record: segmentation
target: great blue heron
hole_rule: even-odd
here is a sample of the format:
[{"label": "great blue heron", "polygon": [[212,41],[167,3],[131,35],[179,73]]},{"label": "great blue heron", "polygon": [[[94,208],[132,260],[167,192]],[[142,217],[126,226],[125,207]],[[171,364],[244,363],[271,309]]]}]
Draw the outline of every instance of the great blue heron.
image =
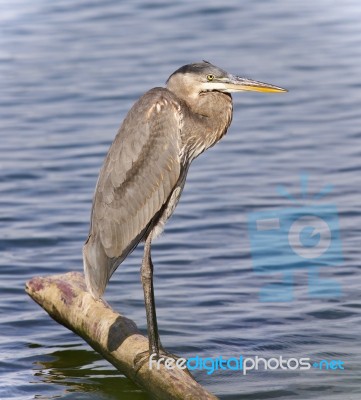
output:
[{"label": "great blue heron", "polygon": [[116,269],[141,241],[145,241],[141,273],[145,302],[149,343],[149,355],[154,354],[158,356],[163,349],[159,340],[153,286],[153,266],[151,258],[151,242],[162,232],[165,223],[172,214],[180,198],[191,162],[204,151],[219,141],[225,134],[232,120],[232,101],[231,92],[249,91],[268,92],[285,92],[286,90],[272,85],[232,75],[206,61],[182,66],[167,79],[166,88],[156,87],[144,94],[132,107],[122,124],[109,150],[99,175],[92,207],[90,232],[83,249],[84,268],[87,287],[95,299],[101,297],[110,278]]}]

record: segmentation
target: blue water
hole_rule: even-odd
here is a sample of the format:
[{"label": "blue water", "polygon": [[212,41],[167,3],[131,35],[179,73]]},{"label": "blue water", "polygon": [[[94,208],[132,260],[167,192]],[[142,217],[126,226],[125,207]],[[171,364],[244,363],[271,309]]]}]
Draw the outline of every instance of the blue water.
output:
[{"label": "blue water", "polygon": [[[342,359],[346,370],[322,371],[252,371],[245,376],[236,371],[194,372],[198,381],[222,399],[359,399],[361,366],[360,293],[361,84],[360,76],[361,6],[358,0],[305,2],[297,1],[170,1],[24,1],[0,1],[0,249],[0,399],[146,399],[150,398],[99,356],[77,336],[55,322],[24,293],[24,284],[30,277],[82,270],[81,247],[87,236],[92,195],[103,158],[125,114],[137,98],[151,87],[163,85],[168,76],[183,64],[206,59],[234,74],[242,75],[288,88],[288,95],[235,94],[234,120],[225,139],[194,162],[180,203],[163,236],[154,244],[155,284],[161,339],[168,350],[183,357],[246,356]],[[262,302],[259,295],[266,284],[281,281],[277,271],[262,275],[253,269],[249,217],[254,211],[279,213],[295,204],[276,190],[282,184],[292,196],[311,206],[329,203],[337,208],[343,262],[339,265],[322,268],[321,274],[339,284],[343,292],[320,298],[309,297],[307,269],[294,269],[293,301]],[[105,296],[112,306],[129,317],[145,332],[145,316],[139,274],[142,251],[140,247],[128,258],[113,277]],[[312,196],[330,183],[335,189],[322,199],[301,198],[300,175],[309,175],[308,193]]]}]

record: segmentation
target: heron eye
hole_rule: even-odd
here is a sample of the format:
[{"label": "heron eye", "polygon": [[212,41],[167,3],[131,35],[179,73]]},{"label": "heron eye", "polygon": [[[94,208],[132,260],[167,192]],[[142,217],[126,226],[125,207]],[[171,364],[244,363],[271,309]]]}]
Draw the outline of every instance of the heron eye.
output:
[{"label": "heron eye", "polygon": [[214,79],[214,75],[213,74],[209,74],[208,73],[207,78],[208,81],[212,81]]}]

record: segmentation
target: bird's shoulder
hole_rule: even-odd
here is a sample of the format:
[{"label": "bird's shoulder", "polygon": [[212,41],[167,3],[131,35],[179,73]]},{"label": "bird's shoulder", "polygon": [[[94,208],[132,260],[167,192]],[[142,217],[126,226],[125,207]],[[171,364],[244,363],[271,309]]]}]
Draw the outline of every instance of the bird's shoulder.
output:
[{"label": "bird's shoulder", "polygon": [[155,100],[155,101],[160,100],[167,100],[171,102],[175,102],[178,103],[179,99],[173,92],[168,89],[164,87],[154,87],[143,94],[140,99],[145,98],[151,98]]},{"label": "bird's shoulder", "polygon": [[156,87],[151,89],[142,95],[133,106],[126,117],[125,122],[130,118],[134,119],[134,114],[136,114],[138,120],[144,121],[147,123],[151,117],[156,117],[161,113],[173,113],[176,115],[181,114],[183,105],[181,100],[173,93],[166,88],[160,87]]}]

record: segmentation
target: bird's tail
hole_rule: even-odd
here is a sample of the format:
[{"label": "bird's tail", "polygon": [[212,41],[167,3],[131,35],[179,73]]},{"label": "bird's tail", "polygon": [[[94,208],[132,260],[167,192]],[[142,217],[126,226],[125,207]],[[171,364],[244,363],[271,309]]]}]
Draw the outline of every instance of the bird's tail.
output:
[{"label": "bird's tail", "polygon": [[86,285],[88,290],[95,299],[100,298],[103,294],[110,278],[109,273],[109,264],[110,260],[107,256],[101,244],[90,234],[83,247],[83,261]]}]

